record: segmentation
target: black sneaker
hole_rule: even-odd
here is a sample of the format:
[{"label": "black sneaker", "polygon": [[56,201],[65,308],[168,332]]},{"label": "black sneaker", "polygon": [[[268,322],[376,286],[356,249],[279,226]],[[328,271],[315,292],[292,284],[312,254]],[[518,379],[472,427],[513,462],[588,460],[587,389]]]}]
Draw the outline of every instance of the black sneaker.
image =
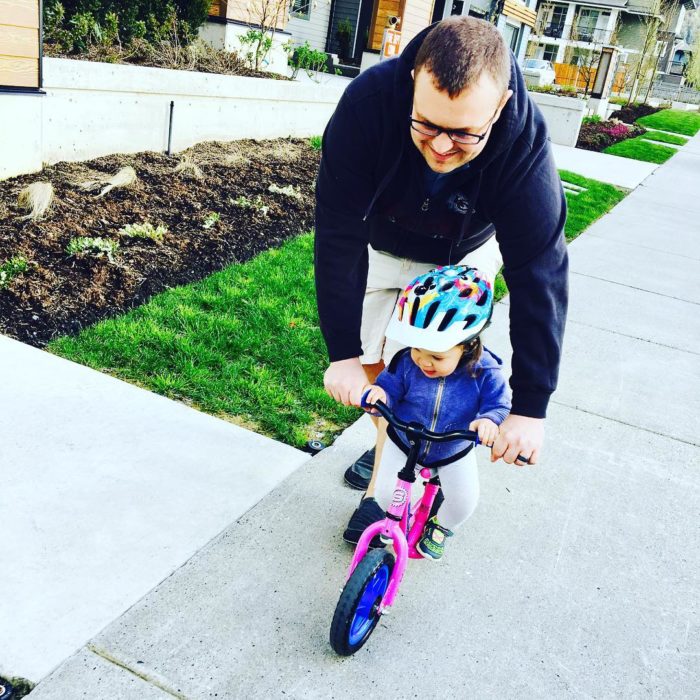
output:
[{"label": "black sneaker", "polygon": [[345,471],[344,478],[345,483],[352,488],[359,490],[366,491],[369,485],[373,472],[375,456],[375,447],[367,451]]},{"label": "black sneaker", "polygon": [[[356,544],[364,531],[368,526],[385,518],[386,514],[373,497],[365,497],[360,501],[360,505],[353,513],[343,534],[343,538],[347,543]],[[385,546],[378,537],[374,537],[369,547],[376,548]]]}]

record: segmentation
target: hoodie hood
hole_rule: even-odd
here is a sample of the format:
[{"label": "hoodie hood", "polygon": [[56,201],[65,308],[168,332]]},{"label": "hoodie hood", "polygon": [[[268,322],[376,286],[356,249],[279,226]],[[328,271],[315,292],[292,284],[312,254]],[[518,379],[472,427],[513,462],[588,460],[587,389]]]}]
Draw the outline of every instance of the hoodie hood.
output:
[{"label": "hoodie hood", "polygon": [[[472,167],[482,170],[501,154],[509,149],[523,131],[531,115],[532,107],[520,69],[517,64],[514,56],[511,51],[511,73],[509,88],[513,94],[504,108],[498,120],[494,125],[485,148],[472,162]],[[410,113],[413,96],[413,79],[411,75],[418,51],[427,36],[438,23],[434,23],[422,31],[409,42],[399,57],[394,59],[397,63],[394,82],[394,96],[398,103],[406,106],[406,114]]]}]

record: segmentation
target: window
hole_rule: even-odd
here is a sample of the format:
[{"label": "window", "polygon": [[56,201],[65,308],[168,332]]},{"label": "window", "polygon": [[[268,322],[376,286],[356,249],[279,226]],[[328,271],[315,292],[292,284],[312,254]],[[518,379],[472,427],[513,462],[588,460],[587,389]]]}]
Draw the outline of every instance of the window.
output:
[{"label": "window", "polygon": [[558,47],[555,45],[545,45],[542,57],[545,61],[555,62],[558,51]]},{"label": "window", "polygon": [[292,0],[290,10],[292,17],[309,20],[310,18],[311,0]]},{"label": "window", "polygon": [[503,29],[503,35],[507,45],[511,48],[511,49],[515,54],[517,52],[518,42],[520,32],[520,28],[516,26],[507,23]]}]

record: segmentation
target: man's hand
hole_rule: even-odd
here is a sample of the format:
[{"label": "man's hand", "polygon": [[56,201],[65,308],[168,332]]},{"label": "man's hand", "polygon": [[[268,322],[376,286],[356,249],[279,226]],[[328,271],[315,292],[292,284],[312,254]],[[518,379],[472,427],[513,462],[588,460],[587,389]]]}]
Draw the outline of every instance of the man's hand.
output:
[{"label": "man's hand", "polygon": [[502,457],[506,463],[524,467],[524,463],[515,459],[520,455],[528,458],[530,464],[536,464],[544,438],[544,419],[534,418],[510,414],[500,426],[499,434],[494,443],[491,454],[491,461],[495,462]]},{"label": "man's hand", "polygon": [[324,375],[324,385],[327,392],[333,399],[345,405],[359,406],[363,391],[368,384],[367,377],[358,358],[351,358],[331,363]]}]

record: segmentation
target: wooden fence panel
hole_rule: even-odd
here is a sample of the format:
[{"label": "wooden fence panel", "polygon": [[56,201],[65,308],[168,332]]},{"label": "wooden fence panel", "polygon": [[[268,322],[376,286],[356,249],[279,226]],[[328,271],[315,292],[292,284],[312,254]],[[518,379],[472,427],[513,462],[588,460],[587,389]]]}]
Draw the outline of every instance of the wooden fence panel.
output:
[{"label": "wooden fence panel", "polygon": [[[595,81],[597,70],[596,68],[588,68],[567,64],[553,63],[556,75],[555,84],[565,86],[574,86],[579,89],[585,90],[587,86],[589,90],[593,87]],[[623,90],[625,81],[625,71],[621,70],[616,73],[611,90],[613,92],[620,92]]]}]

